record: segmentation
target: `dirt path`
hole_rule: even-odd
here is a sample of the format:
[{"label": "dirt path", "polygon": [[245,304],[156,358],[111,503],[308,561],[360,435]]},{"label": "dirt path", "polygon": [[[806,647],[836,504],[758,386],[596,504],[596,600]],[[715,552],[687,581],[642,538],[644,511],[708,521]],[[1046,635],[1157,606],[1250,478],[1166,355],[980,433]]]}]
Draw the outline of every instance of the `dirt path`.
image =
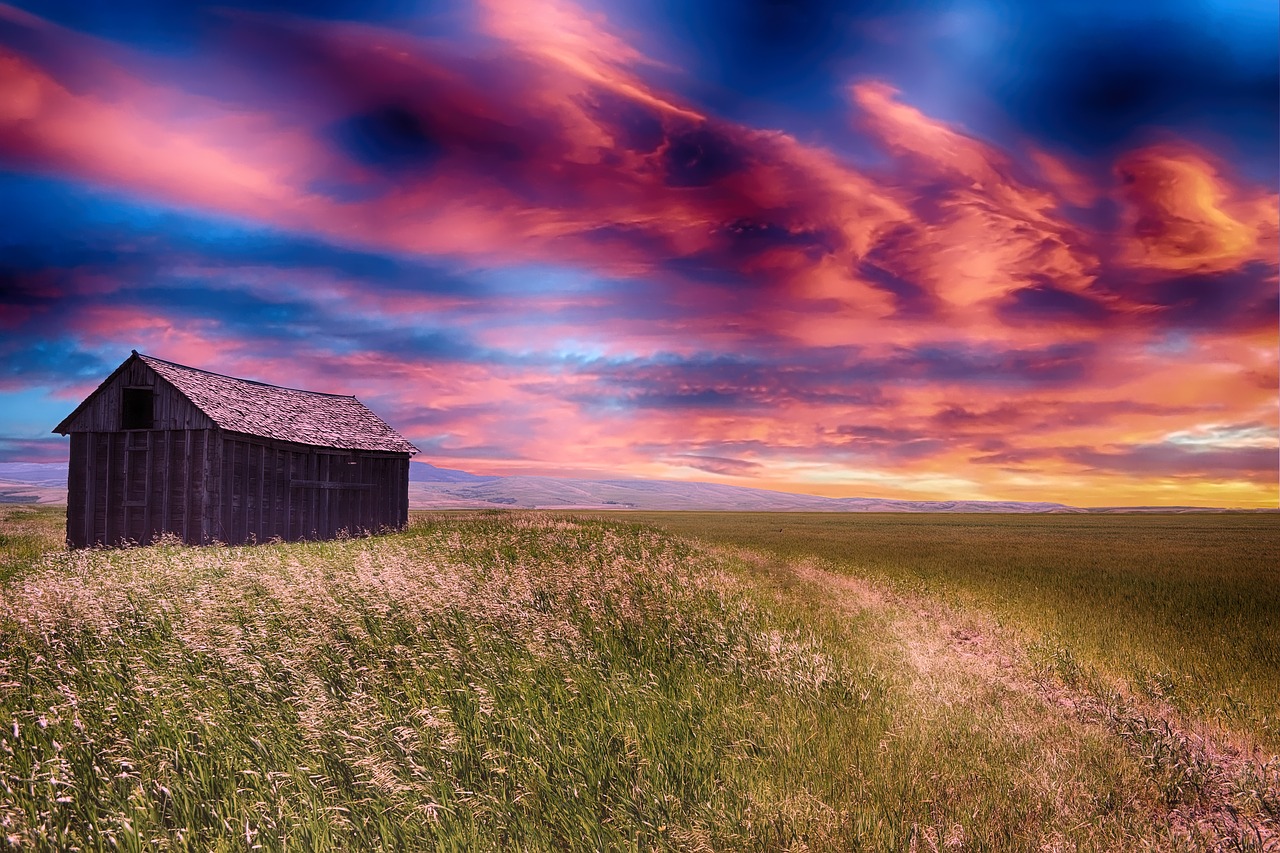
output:
[{"label": "dirt path", "polygon": [[[905,597],[862,579],[830,572],[811,560],[785,566],[794,576],[820,589],[829,605],[855,614],[870,610],[886,620],[893,640],[912,669],[911,686],[925,702],[949,704],[964,702],[993,688],[1028,698],[1071,725],[1092,729],[1094,734],[1118,739],[1165,791],[1162,816],[1178,844],[1197,850],[1230,851],[1280,851],[1280,757],[1249,750],[1241,739],[1182,718],[1174,709],[1133,693],[1123,685],[1073,682],[1033,658],[1024,639],[980,613],[963,612],[933,601]],[[774,558],[750,552],[734,552],[741,559],[779,565]]]}]

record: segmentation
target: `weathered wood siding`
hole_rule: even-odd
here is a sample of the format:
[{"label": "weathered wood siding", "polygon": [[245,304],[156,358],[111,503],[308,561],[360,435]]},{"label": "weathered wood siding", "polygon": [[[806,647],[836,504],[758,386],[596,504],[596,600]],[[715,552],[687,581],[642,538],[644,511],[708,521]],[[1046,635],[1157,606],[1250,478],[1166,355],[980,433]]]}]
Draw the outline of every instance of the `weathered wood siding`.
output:
[{"label": "weathered wood siding", "polygon": [[[334,450],[224,431],[146,363],[135,357],[124,364],[58,428],[72,435],[68,483],[67,541],[74,547],[150,542],[167,532],[190,544],[333,538],[344,531],[351,534],[401,528],[407,521],[409,453]],[[152,417],[149,429],[121,429],[125,389],[151,389]]]},{"label": "weathered wood siding", "polygon": [[407,521],[408,455],[318,448],[224,432],[219,443],[220,456],[214,467],[216,486],[210,489],[213,539],[232,544],[271,540],[329,539],[343,533],[356,534],[403,527]]},{"label": "weathered wood siding", "polygon": [[125,432],[72,432],[68,480],[67,541],[74,547],[150,542],[163,533],[170,533],[193,545],[212,541],[206,520],[205,492],[200,486],[206,479],[211,445],[217,441],[212,430],[133,430]]},{"label": "weathered wood siding", "polygon": [[154,429],[167,430],[206,430],[215,426],[208,417],[144,363],[135,358],[128,362],[85,402],[67,425],[67,432],[118,432],[121,427],[122,392],[124,388],[151,388],[154,394]]}]

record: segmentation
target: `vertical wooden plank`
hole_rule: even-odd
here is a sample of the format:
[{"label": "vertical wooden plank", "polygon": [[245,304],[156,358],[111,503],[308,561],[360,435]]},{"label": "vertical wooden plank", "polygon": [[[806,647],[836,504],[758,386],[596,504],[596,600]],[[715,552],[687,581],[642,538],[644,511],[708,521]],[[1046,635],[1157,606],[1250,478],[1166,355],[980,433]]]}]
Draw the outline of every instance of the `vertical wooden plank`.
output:
[{"label": "vertical wooden plank", "polygon": [[[105,504],[103,498],[106,480],[105,445],[105,433],[90,433],[90,475],[91,479],[86,521],[87,525],[86,542],[91,545],[105,541]],[[103,520],[100,525],[99,521],[100,515]]]},{"label": "vertical wooden plank", "polygon": [[232,444],[232,491],[231,495],[232,513],[232,527],[231,534],[234,544],[243,544],[245,535],[246,495],[244,472],[246,466],[245,459],[247,449],[243,441],[236,439]]},{"label": "vertical wooden plank", "polygon": [[266,487],[266,482],[268,475],[268,456],[267,447],[258,444],[258,463],[254,473],[257,484],[257,511],[255,535],[259,542],[270,538],[266,522],[267,517],[264,505],[264,500],[267,496]]},{"label": "vertical wooden plank", "polygon": [[71,548],[82,547],[80,540],[83,531],[84,495],[83,469],[85,458],[85,437],[83,433],[72,433],[70,443],[67,485],[66,541]]},{"label": "vertical wooden plank", "polygon": [[263,453],[263,496],[261,541],[266,541],[274,536],[275,496],[276,469],[278,450],[274,445],[265,445]]},{"label": "vertical wooden plank", "polygon": [[283,495],[284,504],[283,508],[284,526],[284,532],[281,537],[287,540],[294,539],[292,514],[293,510],[293,489],[290,484],[293,478],[293,467],[295,454],[290,450],[285,449],[284,454]]},{"label": "vertical wooden plank", "polygon": [[128,521],[125,503],[128,480],[126,475],[127,457],[127,433],[114,433],[110,435],[113,482],[112,505],[113,511],[111,516],[115,529],[109,543],[114,546],[122,544],[128,536]]},{"label": "vertical wooden plank", "polygon": [[83,527],[79,541],[82,547],[86,547],[94,543],[94,521],[96,514],[96,491],[99,483],[96,474],[97,440],[96,434],[90,433],[73,434],[73,442],[78,434],[83,439],[85,451],[84,457],[86,477],[84,499],[85,497]]},{"label": "vertical wooden plank", "polygon": [[375,531],[385,525],[386,521],[385,505],[386,495],[386,485],[384,473],[384,460],[376,457],[372,460],[373,475],[370,480],[374,485],[372,492],[373,504],[373,514],[372,523]]},{"label": "vertical wooden plank", "polygon": [[234,466],[235,440],[224,437],[221,444],[222,495],[221,500],[222,538],[228,544],[234,544],[233,516],[232,518],[234,487],[233,472]]},{"label": "vertical wooden plank", "polygon": [[384,523],[387,528],[395,528],[396,506],[395,492],[396,480],[396,472],[393,460],[386,458],[382,460],[384,471],[384,505],[385,519]]},{"label": "vertical wooden plank", "polygon": [[198,434],[189,429],[184,429],[177,450],[182,471],[181,484],[181,498],[184,508],[184,514],[181,533],[184,542],[192,543],[194,538],[199,537],[201,507],[198,502],[197,483],[194,478],[196,461],[198,454]]},{"label": "vertical wooden plank", "polygon": [[[297,505],[298,539],[307,539],[310,521],[308,519],[309,491],[300,486],[293,492],[293,499]],[[310,475],[310,459],[309,452],[305,450],[299,450],[296,462],[296,478],[300,481],[306,480]]]},{"label": "vertical wooden plank", "polygon": [[377,508],[381,486],[378,475],[378,466],[376,457],[369,457],[367,461],[367,475],[365,481],[374,484],[368,494],[368,505],[366,511],[367,522],[372,533],[377,531]]},{"label": "vertical wooden plank", "polygon": [[272,444],[264,449],[264,468],[263,475],[264,481],[263,540],[265,541],[275,536],[277,514],[276,505],[276,493],[277,469],[279,458],[279,448]]},{"label": "vertical wooden plank", "polygon": [[399,503],[399,517],[398,528],[402,529],[407,525],[409,474],[409,458],[406,457],[398,462],[400,469],[399,486],[397,494]]},{"label": "vertical wooden plank", "polygon": [[[317,513],[318,517],[317,532],[320,539],[329,539],[328,522],[328,490],[317,488],[314,493],[317,506]],[[317,481],[323,482],[327,479],[328,459],[324,453],[317,453]]]},{"label": "vertical wooden plank", "polygon": [[117,496],[119,477],[116,476],[115,463],[117,456],[114,452],[115,438],[119,433],[108,433],[104,436],[106,440],[105,453],[105,493],[104,544],[109,546],[115,545],[116,517],[122,508],[122,496]]},{"label": "vertical wooden plank", "polygon": [[244,441],[237,439],[235,443],[235,450],[233,462],[233,483],[235,507],[233,522],[233,535],[237,544],[242,544],[246,541],[247,535],[248,492],[246,481],[247,459],[249,448]]},{"label": "vertical wooden plank", "polygon": [[[332,526],[335,535],[345,528],[350,534],[350,526],[347,514],[347,507],[349,503],[350,491],[342,488],[333,492],[333,513]],[[330,460],[332,477],[335,482],[344,483],[348,481],[346,459],[339,456],[331,456]]]},{"label": "vertical wooden plank", "polygon": [[[353,492],[352,510],[353,516],[353,523],[358,532],[367,529],[363,516],[365,504],[369,495],[368,489],[360,489]],[[362,484],[368,484],[368,480],[364,478],[365,460],[363,454],[357,454],[353,460],[357,463],[351,468],[353,472],[353,480]]]},{"label": "vertical wooden plank", "polygon": [[203,503],[201,535],[207,543],[218,538],[217,519],[220,513],[220,469],[215,460],[219,458],[222,439],[219,431],[210,430],[205,432],[202,450],[202,462],[199,475],[200,479],[196,486]]},{"label": "vertical wooden plank", "polygon": [[207,508],[206,504],[208,493],[206,478],[207,451],[209,436],[208,430],[198,431],[186,430],[187,481],[185,485],[189,499],[187,528],[184,537],[190,542],[204,543],[208,541],[208,532],[205,522]]},{"label": "vertical wooden plank", "polygon": [[188,490],[186,486],[186,469],[187,455],[185,451],[186,432],[181,430],[171,430],[166,433],[166,464],[164,477],[165,489],[165,502],[164,515],[166,531],[181,539],[187,527],[188,497]]},{"label": "vertical wooden plank", "polygon": [[371,466],[371,474],[370,481],[374,484],[371,493],[371,502],[370,513],[371,529],[376,532],[383,522],[382,513],[382,506],[385,484],[381,475],[382,461],[376,457],[370,460]]},{"label": "vertical wooden plank", "polygon": [[252,522],[252,511],[256,492],[252,487],[252,445],[247,441],[237,441],[239,448],[237,459],[237,478],[239,483],[240,503],[240,510],[238,519],[240,543],[248,543]]},{"label": "vertical wooden plank", "polygon": [[157,460],[156,444],[160,434],[153,430],[148,430],[145,434],[145,453],[143,463],[143,471],[144,483],[143,487],[144,505],[141,510],[141,535],[137,541],[144,544],[153,540],[156,524],[155,515],[159,507],[154,499],[153,488],[159,483],[159,478],[154,475],[155,464]]},{"label": "vertical wooden plank", "polygon": [[[314,537],[324,539],[324,521],[323,490],[313,487],[309,492],[309,498],[314,505],[315,523]],[[314,480],[319,481],[323,479],[322,470],[323,462],[322,455],[316,451],[313,455],[315,475]]]},{"label": "vertical wooden plank", "polygon": [[197,478],[193,485],[199,507],[199,528],[197,534],[202,544],[210,542],[217,537],[215,520],[219,511],[217,496],[220,492],[217,479],[218,471],[214,461],[221,443],[220,434],[212,430],[201,430],[199,445],[199,459],[192,474]]},{"label": "vertical wooden plank", "polygon": [[288,536],[287,498],[288,492],[288,468],[289,454],[287,448],[280,445],[277,449],[276,472],[276,481],[274,495],[273,510],[276,516],[275,535],[287,540]]},{"label": "vertical wooden plank", "polygon": [[255,481],[256,466],[254,460],[256,445],[250,442],[245,442],[244,459],[244,465],[240,475],[243,491],[242,503],[243,517],[243,534],[246,542],[250,541],[250,533],[256,533],[255,526],[257,499],[257,491]]},{"label": "vertical wooden plank", "polygon": [[171,489],[172,477],[172,460],[174,444],[174,433],[167,428],[157,439],[162,439],[160,452],[161,464],[158,471],[159,477],[159,485],[161,500],[159,526],[161,532],[166,533],[172,532],[174,518]]},{"label": "vertical wooden plank", "polygon": [[112,529],[112,516],[115,511],[113,463],[112,447],[113,433],[103,433],[102,461],[104,473],[103,478],[104,489],[102,507],[102,544],[107,545],[112,544],[110,540]]},{"label": "vertical wooden plank", "polygon": [[[316,489],[305,487],[299,491],[299,498],[303,501],[304,515],[303,538],[312,539],[316,536],[317,510],[315,497]],[[318,460],[315,452],[308,450],[304,457],[305,480],[318,478]]]},{"label": "vertical wooden plank", "polygon": [[183,429],[182,434],[182,447],[179,452],[182,458],[178,466],[182,474],[179,479],[183,491],[179,499],[183,504],[182,525],[182,540],[188,544],[197,544],[202,537],[200,528],[192,529],[192,521],[201,526],[201,516],[192,511],[192,503],[196,490],[192,488],[191,476],[192,468],[196,464],[195,449],[192,444],[195,437],[189,429]]},{"label": "vertical wooden plank", "polygon": [[[323,538],[322,527],[322,519],[323,519],[320,490],[315,488],[307,488],[307,495],[311,510],[312,522],[309,538]],[[319,453],[312,451],[311,456],[311,468],[313,472],[311,479],[319,481],[321,476],[321,461]]]},{"label": "vertical wooden plank", "polygon": [[[363,511],[365,495],[365,490],[356,490],[352,492],[350,509],[351,513],[351,521],[354,532],[359,533],[364,529]],[[352,478],[355,483],[366,483],[362,476],[364,468],[364,455],[356,451],[353,455],[353,460],[356,464],[349,467],[354,473]]]},{"label": "vertical wooden plank", "polygon": [[376,507],[375,530],[388,525],[387,510],[387,491],[388,487],[385,475],[385,460],[381,458],[375,458],[375,465],[376,474],[374,478],[376,499]]}]

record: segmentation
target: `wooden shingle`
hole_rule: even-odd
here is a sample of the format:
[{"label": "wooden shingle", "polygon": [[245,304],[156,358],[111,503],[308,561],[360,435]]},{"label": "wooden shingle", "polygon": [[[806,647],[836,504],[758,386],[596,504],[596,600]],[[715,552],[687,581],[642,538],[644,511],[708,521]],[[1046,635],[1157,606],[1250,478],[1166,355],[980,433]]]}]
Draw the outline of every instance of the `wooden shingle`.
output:
[{"label": "wooden shingle", "polygon": [[288,388],[218,374],[173,363],[139,353],[138,358],[171,384],[222,429],[255,436],[331,448],[415,453],[419,450],[354,397]]}]

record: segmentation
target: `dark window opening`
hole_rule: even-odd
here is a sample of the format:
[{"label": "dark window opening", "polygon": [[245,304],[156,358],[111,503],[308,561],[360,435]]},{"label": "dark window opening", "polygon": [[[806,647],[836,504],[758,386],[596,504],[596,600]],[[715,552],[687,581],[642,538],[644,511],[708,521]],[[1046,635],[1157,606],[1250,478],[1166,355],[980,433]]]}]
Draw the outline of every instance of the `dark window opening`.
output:
[{"label": "dark window opening", "polygon": [[138,429],[151,430],[154,426],[154,393],[148,388],[124,388],[123,392],[121,414],[121,430],[134,430]]}]

